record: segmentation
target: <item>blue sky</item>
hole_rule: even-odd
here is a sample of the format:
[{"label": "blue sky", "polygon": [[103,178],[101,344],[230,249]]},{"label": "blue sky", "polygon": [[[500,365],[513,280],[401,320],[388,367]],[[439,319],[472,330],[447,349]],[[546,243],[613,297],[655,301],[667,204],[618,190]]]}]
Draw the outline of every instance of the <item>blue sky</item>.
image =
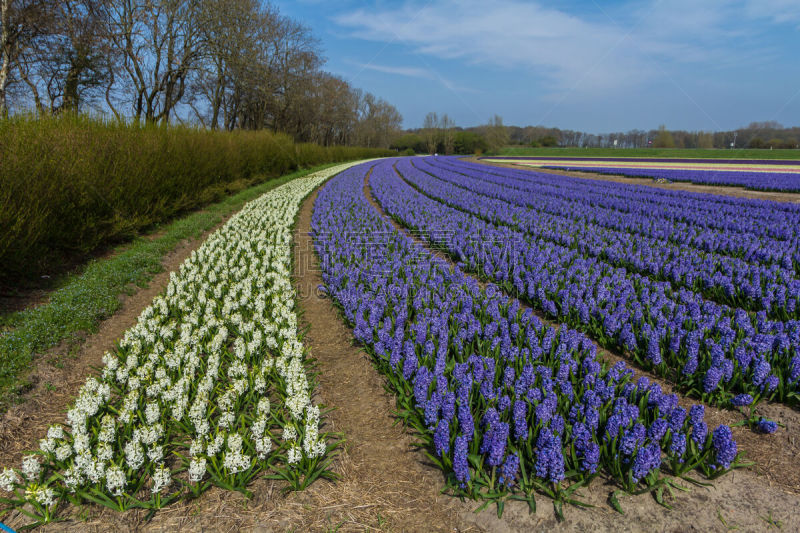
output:
[{"label": "blue sky", "polygon": [[325,69],[394,104],[404,117],[404,128],[420,127],[426,112],[448,113],[461,126],[479,125],[498,113],[506,124],[553,126],[599,133],[654,128],[663,123],[670,129],[719,130],[738,128],[754,121],[775,120],[785,125],[800,125],[800,0],[661,0],[631,1],[414,0],[374,1],[324,0],[275,0],[281,12],[307,25],[319,40],[327,60]]}]

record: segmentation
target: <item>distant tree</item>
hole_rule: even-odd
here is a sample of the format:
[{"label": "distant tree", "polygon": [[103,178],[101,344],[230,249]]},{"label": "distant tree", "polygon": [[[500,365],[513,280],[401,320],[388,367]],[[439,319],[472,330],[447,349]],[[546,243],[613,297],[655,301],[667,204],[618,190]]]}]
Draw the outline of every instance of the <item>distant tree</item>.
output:
[{"label": "distant tree", "polygon": [[708,149],[713,148],[713,144],[714,140],[713,138],[713,134],[709,132],[705,132],[701,131],[698,135],[698,140],[697,144],[698,148]]},{"label": "distant tree", "polygon": [[442,143],[444,148],[444,152],[447,156],[453,154],[454,150],[454,146],[455,122],[445,113],[441,118],[439,125],[441,132]]},{"label": "distant tree", "polygon": [[356,128],[356,145],[368,147],[385,147],[390,145],[397,136],[402,122],[402,117],[396,108],[381,98],[377,98],[369,92],[363,96]]},{"label": "distant tree", "polygon": [[555,136],[551,135],[546,136],[542,137],[537,140],[538,145],[544,147],[554,147],[558,146],[558,140]]},{"label": "distant tree", "polygon": [[766,129],[783,129],[782,125],[776,121],[772,120],[767,121],[759,122],[752,122],[748,125],[747,129],[755,130]]},{"label": "distant tree", "polygon": [[779,148],[793,148],[797,145],[797,141],[794,139],[780,139],[776,137],[767,141],[767,145],[771,148],[775,148],[776,150]]},{"label": "distant tree", "polygon": [[426,143],[424,138],[420,135],[412,133],[408,133],[399,137],[392,143],[391,147],[400,151],[404,151],[411,150],[416,153],[425,153],[426,149]]},{"label": "distant tree", "polygon": [[764,140],[758,137],[753,137],[748,144],[748,147],[751,148],[757,149],[764,148],[765,144]]},{"label": "distant tree", "polygon": [[456,154],[464,155],[468,155],[487,151],[488,147],[487,143],[484,137],[473,131],[457,131],[454,136],[454,150]]},{"label": "distant tree", "polygon": [[423,134],[425,138],[427,150],[430,155],[436,152],[439,139],[439,120],[436,112],[429,112],[426,116],[423,123]]},{"label": "distant tree", "polygon": [[657,148],[675,148],[675,142],[671,133],[666,129],[665,125],[660,125],[656,136],[654,141],[653,146]]},{"label": "distant tree", "polygon": [[510,139],[508,130],[506,126],[504,126],[502,117],[498,115],[494,115],[489,121],[484,130],[485,131],[484,136],[488,146],[488,151],[495,153],[499,152],[502,148],[508,144]]}]

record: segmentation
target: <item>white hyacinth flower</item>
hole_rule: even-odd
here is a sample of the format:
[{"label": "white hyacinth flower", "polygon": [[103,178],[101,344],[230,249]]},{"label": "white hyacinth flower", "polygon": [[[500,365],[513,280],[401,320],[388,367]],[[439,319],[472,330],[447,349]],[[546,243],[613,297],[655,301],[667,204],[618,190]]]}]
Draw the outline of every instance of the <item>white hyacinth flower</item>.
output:
[{"label": "white hyacinth flower", "polygon": [[130,441],[125,445],[124,450],[126,462],[131,469],[136,470],[144,463],[144,450],[141,444],[137,441]]},{"label": "white hyacinth flower", "polygon": [[302,454],[300,446],[295,444],[290,447],[288,453],[288,464],[294,464],[299,463],[302,458]]},{"label": "white hyacinth flower", "polygon": [[33,455],[28,455],[23,458],[22,463],[22,472],[26,479],[30,480],[34,478],[38,477],[41,470],[41,465],[39,462],[37,457]]},{"label": "white hyacinth flower", "polygon": [[206,459],[202,457],[193,457],[190,463],[189,470],[188,468],[189,476],[191,481],[196,483],[202,480],[206,472]]},{"label": "white hyacinth flower", "polygon": [[165,488],[171,484],[171,471],[162,463],[156,467],[152,477],[153,479],[153,485],[150,491],[154,494],[160,493]]},{"label": "white hyacinth flower", "polygon": [[255,438],[255,448],[259,459],[264,460],[271,450],[272,446],[271,438],[268,437]]},{"label": "white hyacinth flower", "polygon": [[156,445],[149,447],[147,453],[148,457],[151,462],[157,463],[162,461],[164,456],[163,446],[159,445]]},{"label": "white hyacinth flower", "polygon": [[65,435],[64,436],[64,431],[62,426],[58,425],[53,425],[48,428],[47,435],[47,439],[63,439]]},{"label": "white hyacinth flower", "polygon": [[286,442],[297,439],[297,431],[294,426],[286,425],[283,429],[282,440]]},{"label": "white hyacinth flower", "polygon": [[119,466],[111,465],[106,472],[106,488],[113,496],[122,496],[127,480],[124,472]]},{"label": "white hyacinth flower", "polygon": [[148,425],[152,425],[156,423],[159,419],[160,415],[160,410],[158,404],[153,402],[151,402],[146,405],[145,410],[145,420]]},{"label": "white hyacinth flower", "polygon": [[0,476],[0,486],[4,491],[9,492],[14,491],[15,485],[20,483],[20,480],[15,471],[9,468],[4,468]]},{"label": "white hyacinth flower", "polygon": [[69,444],[65,442],[56,448],[55,453],[56,459],[61,462],[66,461],[72,454],[72,448]]}]

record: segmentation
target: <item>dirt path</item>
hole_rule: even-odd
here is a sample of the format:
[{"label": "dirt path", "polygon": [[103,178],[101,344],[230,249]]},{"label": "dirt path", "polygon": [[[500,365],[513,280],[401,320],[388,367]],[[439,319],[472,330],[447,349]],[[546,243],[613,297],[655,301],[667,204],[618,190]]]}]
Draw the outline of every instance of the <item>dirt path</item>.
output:
[{"label": "dirt path", "polygon": [[[800,417],[795,410],[779,405],[763,406],[767,414],[783,421],[788,426],[777,434],[770,436],[757,435],[744,428],[734,428],[734,434],[741,448],[748,451],[748,458],[757,462],[753,468],[736,471],[715,481],[712,488],[693,487],[690,493],[678,493],[674,511],[669,511],[647,496],[626,496],[620,499],[627,514],[621,515],[612,510],[606,500],[614,486],[598,479],[589,489],[582,490],[581,498],[595,506],[591,511],[571,507],[566,511],[567,519],[564,523],[557,523],[545,497],[535,516],[529,515],[526,506],[512,501],[502,519],[502,526],[512,531],[519,531],[540,528],[566,531],[592,529],[603,531],[691,531],[727,530],[725,523],[748,531],[766,529],[770,515],[795,531],[800,529],[800,517],[793,511],[800,502],[800,450],[796,444],[800,435]],[[426,243],[396,222],[386,213],[373,196],[367,175],[364,184],[364,194],[371,205],[398,230],[409,236],[418,244],[428,249]],[[706,419],[710,426],[733,423],[742,419],[739,413],[706,407]],[[625,358],[598,347],[598,354],[612,363]],[[644,375],[661,384],[665,391],[673,391],[669,384],[649,373],[634,369],[638,375]],[[435,255],[452,263],[448,256],[437,250],[430,250]],[[681,404],[697,403],[681,396]],[[547,319],[543,319],[548,325],[559,327]]]},{"label": "dirt path", "polygon": [[776,201],[781,202],[800,203],[800,193],[747,190],[741,187],[731,186],[720,186],[702,185],[685,182],[659,183],[650,178],[640,178],[610,175],[591,172],[582,172],[542,168],[518,164],[493,162],[473,157],[464,159],[470,162],[491,166],[511,168],[518,170],[528,170],[534,172],[548,173],[598,181],[607,181],[635,185],[640,185],[668,190],[676,190],[744,198]]}]

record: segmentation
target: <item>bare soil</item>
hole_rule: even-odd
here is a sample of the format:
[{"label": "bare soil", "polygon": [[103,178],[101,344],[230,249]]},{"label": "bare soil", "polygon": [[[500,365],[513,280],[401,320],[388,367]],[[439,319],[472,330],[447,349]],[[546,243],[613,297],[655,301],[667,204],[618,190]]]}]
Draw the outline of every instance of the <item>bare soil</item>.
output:
[{"label": "bare soil", "polygon": [[719,186],[703,185],[684,182],[658,183],[650,178],[619,176],[589,172],[583,172],[541,168],[518,164],[492,162],[474,157],[464,159],[470,162],[492,166],[512,168],[519,170],[547,173],[600,181],[607,181],[635,185],[640,185],[669,190],[677,190],[752,199],[770,200],[780,202],[800,203],[800,193],[786,192],[760,191],[749,190],[739,186]]}]

